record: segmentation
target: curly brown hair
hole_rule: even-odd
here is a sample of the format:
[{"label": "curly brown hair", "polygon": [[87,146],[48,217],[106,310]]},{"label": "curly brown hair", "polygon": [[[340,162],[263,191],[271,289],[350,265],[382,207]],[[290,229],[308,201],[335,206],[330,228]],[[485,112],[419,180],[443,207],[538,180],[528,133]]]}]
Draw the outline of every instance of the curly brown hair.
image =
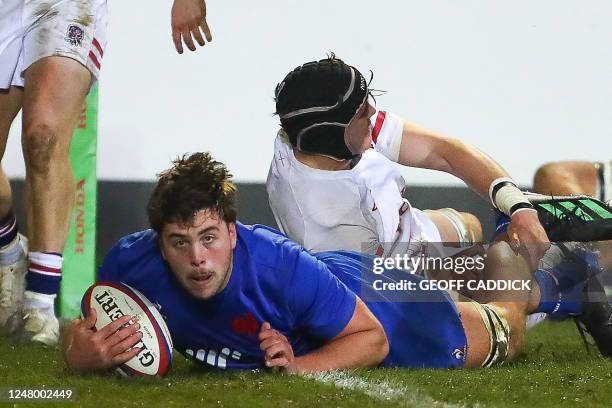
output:
[{"label": "curly brown hair", "polygon": [[236,187],[231,180],[232,176],[223,163],[214,160],[208,152],[201,153],[187,154],[174,160],[172,167],[158,174],[158,182],[150,198],[147,208],[149,222],[152,229],[160,233],[166,224],[176,222],[188,225],[199,210],[209,210],[215,213],[223,220],[228,223],[234,223],[236,219],[235,198]]}]

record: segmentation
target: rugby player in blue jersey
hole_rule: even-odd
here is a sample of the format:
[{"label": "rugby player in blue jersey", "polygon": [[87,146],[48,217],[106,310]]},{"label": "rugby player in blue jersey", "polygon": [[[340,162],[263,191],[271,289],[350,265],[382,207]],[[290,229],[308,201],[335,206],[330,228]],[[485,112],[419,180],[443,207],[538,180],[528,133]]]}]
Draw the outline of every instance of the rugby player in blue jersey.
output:
[{"label": "rugby player in blue jersey", "polygon": [[[197,362],[227,369],[276,368],[291,374],[343,368],[383,366],[451,368],[488,366],[511,360],[521,352],[525,342],[525,315],[536,311],[579,316],[595,339],[603,355],[612,354],[610,317],[612,310],[607,302],[589,302],[582,294],[591,292],[594,279],[589,278],[590,265],[583,257],[575,256],[535,283],[530,291],[512,301],[480,303],[453,300],[447,291],[401,291],[401,301],[395,301],[395,294],[374,290],[368,277],[372,270],[372,258],[353,252],[323,252],[313,255],[275,230],[262,226],[247,226],[237,222],[234,205],[235,187],[226,168],[204,152],[176,159],[171,168],[161,173],[148,205],[151,229],[124,237],[108,254],[100,270],[99,279],[123,282],[139,290],[158,306],[167,323],[177,350]],[[76,371],[94,371],[106,369],[127,361],[140,351],[133,346],[141,339],[137,324],[126,325],[132,317],[125,316],[96,332],[94,326],[96,317],[93,311],[88,318],[74,320],[64,334],[64,349],[67,365]],[[529,264],[503,241],[492,246],[487,259],[488,267],[502,271],[513,277],[529,275]],[[423,279],[392,268],[378,277],[389,284],[403,279],[418,283]]]}]

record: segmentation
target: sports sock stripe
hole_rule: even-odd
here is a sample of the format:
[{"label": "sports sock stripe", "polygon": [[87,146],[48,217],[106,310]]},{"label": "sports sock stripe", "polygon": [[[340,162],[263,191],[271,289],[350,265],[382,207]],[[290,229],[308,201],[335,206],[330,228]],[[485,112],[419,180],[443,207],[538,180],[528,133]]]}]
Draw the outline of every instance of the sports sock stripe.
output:
[{"label": "sports sock stripe", "polygon": [[0,248],[5,246],[9,244],[14,240],[18,233],[16,217],[12,211],[8,211],[10,212],[0,221]]},{"label": "sports sock stripe", "polygon": [[61,269],[47,267],[43,265],[39,265],[35,263],[31,262],[30,263],[29,270],[33,272],[52,276],[61,276]]},{"label": "sports sock stripe", "polygon": [[31,252],[28,256],[30,263],[28,272],[26,276],[26,290],[47,295],[53,295],[58,294],[61,280],[61,269],[63,262],[62,254],[41,252]]}]

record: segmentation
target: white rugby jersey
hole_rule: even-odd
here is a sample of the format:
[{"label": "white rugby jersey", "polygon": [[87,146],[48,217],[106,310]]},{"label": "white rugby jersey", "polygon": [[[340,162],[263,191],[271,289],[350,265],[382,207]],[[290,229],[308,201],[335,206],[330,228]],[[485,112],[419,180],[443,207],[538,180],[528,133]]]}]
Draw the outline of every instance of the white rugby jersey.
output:
[{"label": "white rugby jersey", "polygon": [[373,148],[366,151],[356,165],[350,170],[329,171],[312,168],[295,159],[292,148],[284,131],[280,130],[275,141],[275,151],[267,179],[267,188],[270,204],[279,228],[290,238],[302,244],[306,249],[316,252],[330,250],[352,250],[380,256],[409,253],[420,250],[420,241],[439,242],[441,238],[435,226],[420,210],[412,208],[402,195],[406,183],[395,165],[398,159],[404,121],[399,117],[386,111],[379,111],[371,117]]}]

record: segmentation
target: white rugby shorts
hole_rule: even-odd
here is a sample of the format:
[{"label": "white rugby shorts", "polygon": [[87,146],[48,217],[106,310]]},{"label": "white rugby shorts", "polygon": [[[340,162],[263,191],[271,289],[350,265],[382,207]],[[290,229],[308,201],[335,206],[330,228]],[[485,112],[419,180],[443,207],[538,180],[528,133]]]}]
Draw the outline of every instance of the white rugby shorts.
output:
[{"label": "white rugby shorts", "polygon": [[24,86],[23,72],[35,62],[48,56],[64,56],[78,61],[92,73],[92,81],[98,78],[106,41],[107,9],[106,0],[0,0],[0,89],[6,89],[12,86]]}]

